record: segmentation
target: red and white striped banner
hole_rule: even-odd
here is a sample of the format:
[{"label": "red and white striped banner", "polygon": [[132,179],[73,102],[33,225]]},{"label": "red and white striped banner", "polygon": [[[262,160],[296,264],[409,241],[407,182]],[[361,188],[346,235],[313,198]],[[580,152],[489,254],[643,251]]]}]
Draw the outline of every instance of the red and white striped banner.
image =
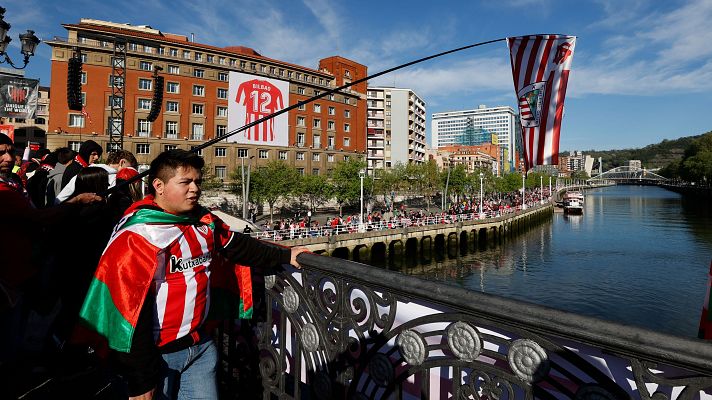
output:
[{"label": "red and white striped banner", "polygon": [[512,37],[507,39],[510,55],[514,84],[519,106],[525,164],[527,169],[537,165],[558,165],[559,141],[565,96],[575,44],[576,37],[559,35],[534,35],[532,36]]}]

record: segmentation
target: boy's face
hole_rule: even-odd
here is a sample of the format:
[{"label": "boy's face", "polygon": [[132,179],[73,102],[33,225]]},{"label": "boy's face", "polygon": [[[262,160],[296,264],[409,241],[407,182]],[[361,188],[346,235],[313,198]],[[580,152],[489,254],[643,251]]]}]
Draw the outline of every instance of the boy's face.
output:
[{"label": "boy's face", "polygon": [[99,160],[100,156],[98,152],[96,151],[92,151],[89,156],[89,160],[87,160],[88,164],[93,164],[97,162]]},{"label": "boy's face", "polygon": [[14,146],[6,144],[0,144],[0,173],[8,173],[11,171],[14,164]]},{"label": "boy's face", "polygon": [[201,192],[200,185],[202,182],[202,175],[200,171],[192,167],[188,166],[186,167],[178,167],[175,172],[175,175],[166,182],[158,178],[154,179],[153,184],[156,193],[155,198],[156,203],[162,208],[167,211],[174,214],[183,214],[188,213],[197,207]]}]

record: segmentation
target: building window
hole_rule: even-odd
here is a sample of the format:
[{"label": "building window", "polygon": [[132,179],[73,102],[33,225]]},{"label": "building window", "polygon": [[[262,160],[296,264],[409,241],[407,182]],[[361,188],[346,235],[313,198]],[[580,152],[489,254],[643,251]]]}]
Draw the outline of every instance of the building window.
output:
[{"label": "building window", "polygon": [[230,59],[229,62],[231,67],[235,67],[237,64],[237,60],[235,59]]},{"label": "building window", "polygon": [[350,118],[350,110],[345,110],[344,113],[345,118]]},{"label": "building window", "polygon": [[244,148],[238,148],[237,151],[237,157],[240,158],[247,158],[248,156],[248,149]]},{"label": "building window", "polygon": [[227,126],[225,125],[216,125],[216,136],[219,137],[225,136],[227,133]]},{"label": "building window", "polygon": [[335,107],[328,107],[328,115],[335,115]]},{"label": "building window", "polygon": [[152,63],[147,61],[140,61],[139,64],[139,69],[141,70],[152,71]]},{"label": "building window", "polygon": [[227,167],[225,166],[216,166],[215,169],[215,174],[216,178],[223,179],[227,178],[226,177]]},{"label": "building window", "polygon": [[297,126],[302,126],[302,127],[306,125],[305,120],[306,122],[306,118],[302,116],[297,116]]},{"label": "building window", "polygon": [[143,155],[151,154],[150,153],[150,144],[146,143],[140,143],[136,144],[136,154]]},{"label": "building window", "polygon": [[193,76],[199,78],[203,78],[204,76],[204,70],[195,68],[193,71]]},{"label": "building window", "polygon": [[305,172],[305,169],[303,168],[297,168],[297,171],[300,176],[304,176]]},{"label": "building window", "polygon": [[123,97],[115,96],[110,96],[109,99],[109,105],[114,108],[122,108],[123,106]]},{"label": "building window", "polygon": [[69,114],[69,121],[68,126],[71,127],[84,127],[84,116],[80,114]]},{"label": "building window", "polygon": [[168,68],[168,73],[171,74],[176,74],[176,75],[180,74],[180,70],[179,66],[171,65],[169,65]]},{"label": "building window", "polygon": [[319,175],[319,169],[317,168],[313,168],[312,171],[312,175]]},{"label": "building window", "polygon": [[82,72],[81,75],[81,84],[83,85],[87,83],[87,74],[86,72]]},{"label": "building window", "polygon": [[166,85],[166,92],[168,93],[172,93],[176,94],[180,92],[180,84],[177,82],[167,82]]},{"label": "building window", "polygon": [[304,104],[299,104],[298,106],[298,110],[303,111],[307,110],[306,109],[306,105]]},{"label": "building window", "polygon": [[329,122],[328,120],[328,130],[334,130],[335,128],[335,122],[330,120]]},{"label": "building window", "polygon": [[[319,104],[314,104],[314,112],[316,113],[320,113],[321,111],[321,105]],[[316,96],[316,93],[315,94]]]},{"label": "building window", "polygon": [[278,156],[280,160],[287,160],[287,151],[279,151],[279,152]]},{"label": "building window", "polygon": [[[218,80],[221,81],[228,81],[228,73],[223,72],[219,72],[218,75]],[[222,60],[224,61],[224,57]]]},{"label": "building window", "polygon": [[314,134],[313,137],[313,147],[316,148],[320,148],[321,146],[320,141],[320,137],[322,137],[318,134]]},{"label": "building window", "polygon": [[179,103],[175,101],[167,101],[166,104],[166,112],[179,112]]},{"label": "building window", "polygon": [[188,59],[188,61],[191,57],[190,51],[186,51],[184,50],[182,54],[184,59]]},{"label": "building window", "polygon": [[321,121],[322,120],[314,118],[316,119],[313,119],[313,128],[321,128]]},{"label": "building window", "polygon": [[195,61],[202,61],[203,57],[203,54],[201,53],[197,53],[196,51],[195,56]]},{"label": "building window", "polygon": [[318,153],[313,153],[312,156],[312,161],[320,161],[320,154]]},{"label": "building window", "polygon": [[171,139],[178,139],[178,122],[176,121],[166,121],[166,128],[165,132],[166,138]]},{"label": "building window", "polygon": [[88,60],[88,55],[86,54],[81,54],[80,58],[82,63],[86,63]]},{"label": "building window", "polygon": [[172,48],[170,48],[169,51],[169,55],[172,57],[178,57],[178,49]]},{"label": "building window", "polygon": [[78,152],[81,146],[82,142],[80,141],[69,141],[68,146],[70,149],[76,152]]},{"label": "building window", "polygon": [[214,155],[215,153],[215,157],[226,157],[227,153],[227,148],[223,147],[216,147],[215,150]]},{"label": "building window", "polygon": [[345,125],[344,123],[344,131],[346,132],[350,132],[350,124],[346,123]]},{"label": "building window", "polygon": [[350,145],[350,138],[346,137],[343,139],[343,143],[344,147],[349,147]]},{"label": "building window", "polygon": [[124,86],[124,81],[123,77],[110,75],[109,78],[109,86],[122,87]]},{"label": "building window", "polygon": [[87,93],[83,92],[81,94],[81,103],[84,107],[86,104],[86,94]]},{"label": "building window", "polygon": [[192,106],[192,113],[194,114],[203,115],[204,111],[204,105],[202,104],[195,104],[195,102]]},{"label": "building window", "polygon": [[350,104],[350,101],[348,97],[344,97],[343,100],[344,103],[346,104]]},{"label": "building window", "polygon": [[196,96],[204,96],[205,91],[205,87],[201,85],[193,85],[193,95]]},{"label": "building window", "polygon": [[146,53],[153,54],[154,52],[154,48],[150,46],[144,46],[144,52]]},{"label": "building window", "polygon": [[259,150],[258,155],[259,158],[262,159],[268,159],[269,155],[269,151],[267,150]]},{"label": "building window", "polygon": [[201,123],[194,123],[192,124],[191,135],[191,140],[203,140],[204,136],[204,125]]},{"label": "building window", "polygon": [[168,151],[177,149],[178,147],[177,145],[167,144],[165,145],[164,146],[164,151]]},{"label": "building window", "polygon": [[276,68],[274,67],[270,67],[270,74],[274,75],[276,72]]},{"label": "building window", "polygon": [[151,100],[149,99],[139,99],[138,102],[138,109],[143,110],[150,110],[151,106]]},{"label": "building window", "polygon": [[296,155],[296,160],[304,160],[305,158],[305,153],[303,152],[297,152]]},{"label": "building window", "polygon": [[298,134],[297,132],[297,146],[304,146],[305,144],[305,135],[303,132],[299,132]]},{"label": "building window", "polygon": [[147,120],[143,119],[139,119],[138,121],[137,132],[137,136],[142,137],[147,137],[150,135],[151,129],[151,122]]},{"label": "building window", "polygon": [[227,117],[228,113],[228,108],[223,106],[217,106],[217,116],[220,117]]},{"label": "building window", "polygon": [[[195,152],[197,155],[202,157],[203,155],[203,151],[202,149]],[[191,150],[193,150],[198,146],[191,146]]]},{"label": "building window", "polygon": [[245,69],[246,67],[246,62],[244,61],[240,61],[240,69]]},{"label": "building window", "polygon": [[285,70],[281,68],[280,67],[279,71],[278,71],[280,76],[284,76],[285,74]]},{"label": "building window", "polygon": [[137,51],[138,47],[139,46],[135,43],[129,43],[129,50],[133,51]]},{"label": "building window", "polygon": [[328,95],[328,99],[332,101],[336,100],[335,99],[335,95],[332,93]]},{"label": "building window", "polygon": [[228,89],[224,88],[218,88],[217,91],[217,98],[222,99],[227,99],[228,97]]},{"label": "building window", "polygon": [[327,161],[330,162],[334,162],[334,156],[333,154],[329,154],[328,156],[327,154]]},{"label": "building window", "polygon": [[319,90],[314,90],[314,96],[319,96],[321,93]]},{"label": "building window", "polygon": [[219,57],[219,64],[221,65],[225,65],[226,63],[226,58],[224,57]]},{"label": "building window", "polygon": [[302,87],[297,87],[297,93],[301,95],[304,95],[305,93],[305,89]]},{"label": "building window", "polygon": [[158,54],[161,55],[165,55],[165,48],[163,47],[159,47],[158,50]]},{"label": "building window", "polygon": [[348,161],[350,160],[350,156],[346,155],[344,155],[344,161]]},{"label": "building window", "polygon": [[209,63],[214,63],[214,56],[212,55],[207,55],[206,62]]},{"label": "building window", "polygon": [[334,145],[335,139],[333,136],[329,136],[327,139],[327,148],[332,150],[334,149]]}]

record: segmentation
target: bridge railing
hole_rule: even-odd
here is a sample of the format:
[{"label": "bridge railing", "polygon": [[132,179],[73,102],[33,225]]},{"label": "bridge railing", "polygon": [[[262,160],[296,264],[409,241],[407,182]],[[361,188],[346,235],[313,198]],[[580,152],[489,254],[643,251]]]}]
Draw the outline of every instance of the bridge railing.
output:
[{"label": "bridge railing", "polygon": [[305,269],[279,273],[265,279],[265,319],[256,330],[261,353],[259,364],[264,398],[296,399],[305,398],[328,399],[462,399],[691,399],[712,397],[712,345],[702,341],[677,337],[429,281],[344,260],[303,253],[298,259]]}]

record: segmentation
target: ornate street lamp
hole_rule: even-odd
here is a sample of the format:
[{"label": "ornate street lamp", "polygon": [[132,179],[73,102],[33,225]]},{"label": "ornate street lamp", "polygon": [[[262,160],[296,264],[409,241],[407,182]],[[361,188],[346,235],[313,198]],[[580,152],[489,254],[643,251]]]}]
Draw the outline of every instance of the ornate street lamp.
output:
[{"label": "ornate street lamp", "polygon": [[0,60],[0,63],[7,63],[16,69],[23,69],[27,66],[30,57],[34,55],[35,50],[40,42],[40,39],[35,36],[33,30],[27,30],[27,32],[18,36],[21,42],[21,52],[24,57],[24,64],[20,67],[16,66],[6,52],[8,45],[12,39],[8,36],[8,32],[11,27],[4,19],[5,8],[0,7],[0,57],[4,56],[4,60]]},{"label": "ornate street lamp", "polygon": [[363,187],[363,183],[365,175],[365,171],[366,170],[362,169],[359,171],[360,185],[360,215],[359,228],[359,232],[364,232],[365,230],[364,221],[363,210],[364,202]]},{"label": "ornate street lamp", "polygon": [[480,218],[484,217],[483,216],[483,181],[484,175],[481,171],[479,174],[480,180],[480,201],[479,210]]}]

